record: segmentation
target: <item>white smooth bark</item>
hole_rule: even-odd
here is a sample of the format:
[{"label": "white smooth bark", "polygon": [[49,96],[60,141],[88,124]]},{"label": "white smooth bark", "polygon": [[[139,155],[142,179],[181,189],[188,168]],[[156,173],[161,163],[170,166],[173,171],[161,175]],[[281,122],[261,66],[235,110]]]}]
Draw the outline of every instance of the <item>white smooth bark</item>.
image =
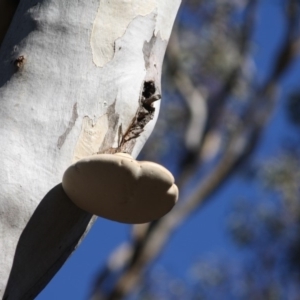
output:
[{"label": "white smooth bark", "polygon": [[142,99],[153,94],[161,94],[160,80],[163,56],[175,17],[181,0],[63,0],[22,0],[0,50],[0,235],[0,297],[4,294],[6,284],[11,272],[4,299],[33,299],[54,275],[76,246],[91,220],[92,216],[73,205],[66,196],[60,185],[62,174],[72,162],[92,154],[101,153],[127,152],[136,157],[153,129],[159,110],[159,100],[154,103],[155,111],[143,106]]}]

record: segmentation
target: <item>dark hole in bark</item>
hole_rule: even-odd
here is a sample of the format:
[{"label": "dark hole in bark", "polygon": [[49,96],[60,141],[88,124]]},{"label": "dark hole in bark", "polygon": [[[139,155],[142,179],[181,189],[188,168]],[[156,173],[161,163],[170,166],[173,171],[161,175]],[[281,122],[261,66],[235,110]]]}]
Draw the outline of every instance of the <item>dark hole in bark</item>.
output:
[{"label": "dark hole in bark", "polygon": [[145,99],[150,98],[153,94],[154,96],[155,90],[156,90],[155,85],[153,81],[145,81],[144,84],[142,95]]},{"label": "dark hole in bark", "polygon": [[144,120],[147,114],[147,112],[143,111],[142,111],[138,113],[137,120],[139,122],[143,120],[143,118]]},{"label": "dark hole in bark", "polygon": [[25,57],[22,55],[23,56],[19,56],[14,62],[14,66],[19,69],[20,68],[22,67],[25,61]]}]

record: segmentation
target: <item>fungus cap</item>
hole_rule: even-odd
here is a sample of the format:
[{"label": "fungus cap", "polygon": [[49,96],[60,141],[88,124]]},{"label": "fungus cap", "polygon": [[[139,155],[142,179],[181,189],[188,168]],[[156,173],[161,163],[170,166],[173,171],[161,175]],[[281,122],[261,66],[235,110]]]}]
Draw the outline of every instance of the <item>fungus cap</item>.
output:
[{"label": "fungus cap", "polygon": [[62,181],[62,185],[69,198],[80,208],[95,215],[119,222],[136,224],[149,222],[160,218],[170,211],[175,204],[178,198],[178,189],[174,182],[174,178],[170,172],[162,166],[153,162],[141,161],[137,161],[128,154],[120,153],[115,154],[101,154],[92,156],[82,159],[69,167],[65,172]]}]

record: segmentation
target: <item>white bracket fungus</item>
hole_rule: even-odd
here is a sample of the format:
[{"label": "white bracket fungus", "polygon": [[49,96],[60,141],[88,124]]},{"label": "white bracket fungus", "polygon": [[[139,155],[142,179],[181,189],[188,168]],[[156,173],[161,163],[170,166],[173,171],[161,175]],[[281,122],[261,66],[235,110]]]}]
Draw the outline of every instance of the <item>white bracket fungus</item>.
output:
[{"label": "white bracket fungus", "polygon": [[69,167],[64,174],[62,182],[63,187],[67,195],[77,206],[86,211],[105,218],[120,222],[136,224],[149,222],[160,218],[170,211],[175,204],[178,198],[178,189],[174,182],[174,178],[170,172],[162,166],[153,162],[141,161],[137,161],[128,154],[122,153],[115,154],[101,154],[92,156],[82,159]]}]

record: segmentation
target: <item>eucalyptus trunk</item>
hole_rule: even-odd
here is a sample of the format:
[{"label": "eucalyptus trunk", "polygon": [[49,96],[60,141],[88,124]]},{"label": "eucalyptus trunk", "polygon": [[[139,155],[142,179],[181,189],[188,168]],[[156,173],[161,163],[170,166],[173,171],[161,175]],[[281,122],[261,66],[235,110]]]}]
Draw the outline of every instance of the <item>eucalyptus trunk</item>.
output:
[{"label": "eucalyptus trunk", "polygon": [[[95,1],[53,0],[22,0],[18,7],[0,48],[0,203],[0,295],[7,299],[33,299],[47,284],[78,244],[94,220],[93,216],[77,207],[68,199],[61,186],[61,179],[64,172],[71,163],[92,154],[124,152],[136,157],[151,133],[158,115],[160,102],[156,96],[153,110],[145,107],[142,100],[154,94],[161,95],[161,72],[163,58],[174,20],[181,0],[100,0]],[[5,11],[1,11],[0,16],[5,15]]]}]

